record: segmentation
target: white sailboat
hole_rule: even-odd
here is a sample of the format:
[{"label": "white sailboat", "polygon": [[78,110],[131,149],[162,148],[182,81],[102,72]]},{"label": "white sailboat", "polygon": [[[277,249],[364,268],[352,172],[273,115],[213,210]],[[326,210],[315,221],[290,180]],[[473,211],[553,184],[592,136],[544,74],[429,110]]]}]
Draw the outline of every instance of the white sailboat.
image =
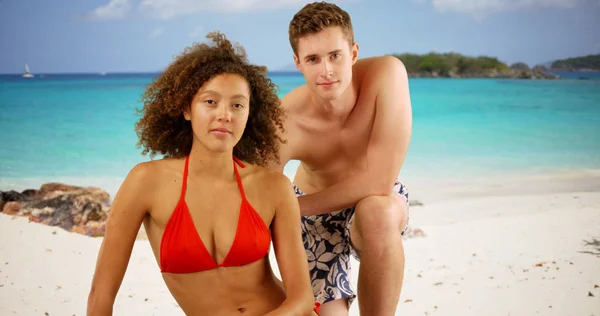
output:
[{"label": "white sailboat", "polygon": [[25,78],[33,78],[34,76],[30,71],[29,67],[28,66],[26,62],[25,67],[25,72],[22,76]]}]

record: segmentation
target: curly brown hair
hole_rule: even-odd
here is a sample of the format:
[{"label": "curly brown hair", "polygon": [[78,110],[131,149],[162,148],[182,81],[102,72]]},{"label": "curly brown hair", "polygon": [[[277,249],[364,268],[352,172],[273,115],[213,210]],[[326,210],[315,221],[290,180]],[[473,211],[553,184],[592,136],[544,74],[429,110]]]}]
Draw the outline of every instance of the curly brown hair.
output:
[{"label": "curly brown hair", "polygon": [[249,64],[244,48],[238,45],[234,46],[224,35],[217,31],[209,33],[206,37],[212,41],[214,45],[203,43],[196,43],[189,47],[171,63],[165,71],[149,85],[142,96],[143,108],[137,112],[143,116],[134,126],[139,139],[137,147],[143,147],[142,155],[149,154],[151,158],[158,153],[169,158],[180,158],[189,155],[192,145],[193,133],[190,121],[185,120],[183,113],[190,108],[193,99],[203,84],[218,74],[231,73],[240,75],[246,79],[250,88],[250,106],[248,120],[243,134],[233,151],[234,155],[240,159],[256,165],[265,166],[271,161],[279,161],[279,145],[285,142],[279,135],[277,129],[283,130],[284,111],[280,104],[275,85],[267,76],[267,67]]},{"label": "curly brown hair", "polygon": [[354,44],[354,34],[351,19],[349,14],[338,6],[332,3],[323,1],[306,4],[300,11],[296,13],[290,22],[288,31],[289,35],[289,40],[294,53],[297,55],[298,38],[308,35],[317,33],[328,27],[340,27],[345,37],[348,41],[350,45]]}]

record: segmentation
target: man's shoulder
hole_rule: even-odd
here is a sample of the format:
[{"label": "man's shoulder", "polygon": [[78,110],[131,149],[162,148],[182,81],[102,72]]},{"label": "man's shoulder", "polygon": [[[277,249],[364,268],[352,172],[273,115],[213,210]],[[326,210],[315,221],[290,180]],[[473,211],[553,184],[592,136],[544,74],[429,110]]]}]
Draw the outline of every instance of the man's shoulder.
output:
[{"label": "man's shoulder", "polygon": [[[359,59],[355,64],[355,73],[359,76],[365,79],[374,79],[384,78],[390,75],[395,76],[406,76],[406,68],[399,58],[392,56],[377,56],[375,57],[371,57]],[[368,80],[368,83],[374,81],[372,80]]]},{"label": "man's shoulder", "polygon": [[397,81],[393,79],[407,80],[408,76],[404,65],[401,60],[393,56],[378,56],[359,59],[354,66],[354,75],[360,83],[361,89],[364,92],[377,94],[382,90],[388,89],[390,84]]},{"label": "man's shoulder", "polygon": [[378,56],[362,58],[357,60],[355,64],[355,68],[358,68],[373,72],[381,72],[390,67],[396,68],[397,67],[404,68],[404,65],[400,59],[394,56],[387,55],[383,56]]}]

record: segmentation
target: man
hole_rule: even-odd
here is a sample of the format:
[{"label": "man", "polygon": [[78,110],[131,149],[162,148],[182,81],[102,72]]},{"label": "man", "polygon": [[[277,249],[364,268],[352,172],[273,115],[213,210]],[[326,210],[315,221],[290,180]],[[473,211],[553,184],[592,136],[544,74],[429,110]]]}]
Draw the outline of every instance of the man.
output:
[{"label": "man", "polygon": [[334,4],[320,2],[306,5],[293,18],[289,26],[289,35],[296,66],[304,76],[306,83],[287,94],[281,101],[288,114],[283,138],[288,142],[281,147],[279,165],[271,166],[281,172],[289,160],[300,160],[294,181],[302,216],[303,239],[309,262],[314,297],[322,304],[321,315],[347,315],[351,303],[356,296],[350,285],[350,253],[360,260],[358,284],[359,309],[362,315],[393,315],[399,300],[404,272],[404,254],[401,236],[408,224],[408,198],[406,189],[397,179],[408,149],[412,127],[412,114],[406,69],[397,58],[388,56],[358,60],[359,45],[354,42],[353,30],[349,14]]}]

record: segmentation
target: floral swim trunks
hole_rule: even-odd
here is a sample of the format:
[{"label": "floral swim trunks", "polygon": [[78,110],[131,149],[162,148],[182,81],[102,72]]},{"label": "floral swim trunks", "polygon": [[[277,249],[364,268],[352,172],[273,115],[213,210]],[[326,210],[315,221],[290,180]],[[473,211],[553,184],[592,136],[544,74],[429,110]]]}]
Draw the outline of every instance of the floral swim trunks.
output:
[{"label": "floral swim trunks", "polygon": [[[309,265],[310,275],[313,292],[316,301],[322,304],[338,299],[346,298],[349,306],[356,297],[350,282],[350,254],[360,261],[359,254],[350,242],[350,228],[354,219],[355,209],[351,207],[339,211],[317,215],[301,217],[302,237]],[[396,181],[393,192],[398,192],[404,199],[408,209],[408,192],[406,188],[400,181]],[[296,197],[305,194],[294,184]],[[402,234],[404,234],[408,225],[408,220]]]}]

